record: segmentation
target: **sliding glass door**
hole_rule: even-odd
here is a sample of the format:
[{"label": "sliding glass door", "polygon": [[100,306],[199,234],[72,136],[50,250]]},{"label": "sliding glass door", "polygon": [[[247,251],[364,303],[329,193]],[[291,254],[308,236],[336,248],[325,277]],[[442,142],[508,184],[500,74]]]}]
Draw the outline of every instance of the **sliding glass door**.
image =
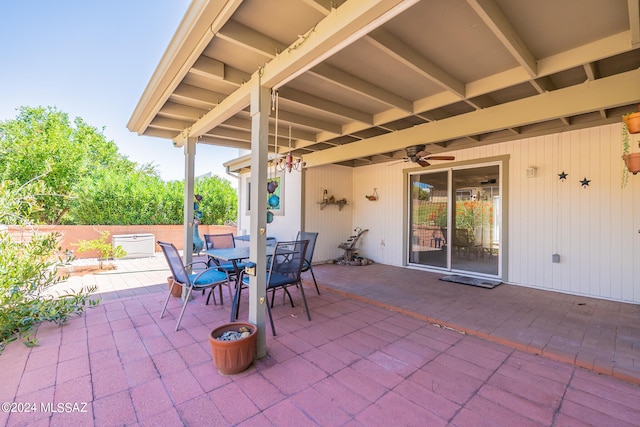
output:
[{"label": "sliding glass door", "polygon": [[460,168],[441,171],[416,173],[409,176],[410,198],[409,196],[410,234],[409,263],[451,270],[495,276],[499,275],[501,220],[500,165],[488,165],[484,166]]},{"label": "sliding glass door", "polygon": [[409,253],[409,262],[429,266],[447,268],[447,238],[446,233],[448,221],[449,194],[448,187],[448,171],[410,175],[410,227],[411,245]]}]

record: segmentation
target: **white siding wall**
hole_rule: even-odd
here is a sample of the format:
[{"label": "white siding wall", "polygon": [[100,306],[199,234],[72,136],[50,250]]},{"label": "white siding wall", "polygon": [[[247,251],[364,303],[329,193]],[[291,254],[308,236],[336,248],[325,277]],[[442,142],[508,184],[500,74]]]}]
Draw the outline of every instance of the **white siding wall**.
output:
[{"label": "white siding wall", "polygon": [[[283,174],[279,174],[283,183],[284,195],[284,215],[275,215],[273,222],[267,225],[267,235],[275,238],[280,241],[291,240],[295,240],[297,233],[301,228],[302,208],[300,201],[302,198],[301,181],[301,172],[294,172]],[[238,181],[239,214],[237,231],[239,235],[248,233],[250,229],[250,217],[247,211],[247,181],[250,180],[250,174],[242,174]]]},{"label": "white siding wall", "polygon": [[[354,207],[358,206],[359,200],[354,200],[353,183],[353,168],[332,165],[306,169],[305,176],[304,221],[304,230],[319,233],[314,254],[314,263],[332,260],[342,255],[344,251],[338,248],[338,244],[345,241],[353,232],[355,226],[363,226],[359,224],[355,224],[353,218]],[[348,204],[341,209],[336,205],[327,205],[322,211],[319,203],[322,199],[324,189],[327,189],[329,196],[334,196],[337,200],[346,198]]]},{"label": "white siding wall", "polygon": [[[452,152],[458,162],[504,155],[509,155],[508,191],[503,199],[508,207],[507,254],[508,277],[502,279],[514,284],[620,301],[640,303],[640,175],[630,177],[628,186],[621,189],[621,172],[624,164],[621,159],[620,123],[599,127],[525,139]],[[331,261],[344,253],[336,246],[347,239],[356,227],[369,229],[360,242],[361,254],[379,263],[403,266],[403,216],[407,214],[403,201],[403,168],[416,166],[410,162],[351,168],[331,165],[306,169],[305,175],[305,195],[301,197],[300,173],[286,175],[285,217],[277,217],[269,227],[269,234],[281,240],[292,238],[303,225],[305,230],[320,232],[313,262]],[[322,198],[324,188],[337,199],[347,198],[348,204],[341,211],[335,206],[327,206],[321,210],[318,203]],[[238,229],[248,228],[244,193],[246,177],[240,178],[240,221]],[[376,188],[380,199],[372,203],[364,197]],[[527,178],[526,169],[531,165],[537,168],[536,178]],[[586,189],[579,184],[584,177],[592,181]],[[557,175],[563,171],[569,175],[566,181],[560,181]],[[560,263],[551,263],[554,252],[560,254]],[[303,200],[302,210],[297,202]]]},{"label": "white siding wall", "polygon": [[[630,177],[628,186],[621,189],[621,171],[624,166],[621,158],[620,123],[604,126],[521,140],[453,152],[457,162],[509,154],[509,193],[506,198],[508,205],[508,276],[502,280],[515,284],[613,300],[640,303],[640,175]],[[362,254],[380,263],[402,266],[402,221],[405,210],[402,200],[403,182],[402,168],[413,164],[400,164],[396,166],[376,165],[353,169],[353,225],[371,229],[362,243]],[[381,199],[370,203],[363,197],[373,191],[376,186]],[[530,166],[537,167],[536,178],[527,178],[526,169]],[[592,181],[585,189],[579,183],[584,177]],[[551,263],[554,252],[560,255],[560,263]],[[564,170],[569,176],[562,182],[557,175]]]}]

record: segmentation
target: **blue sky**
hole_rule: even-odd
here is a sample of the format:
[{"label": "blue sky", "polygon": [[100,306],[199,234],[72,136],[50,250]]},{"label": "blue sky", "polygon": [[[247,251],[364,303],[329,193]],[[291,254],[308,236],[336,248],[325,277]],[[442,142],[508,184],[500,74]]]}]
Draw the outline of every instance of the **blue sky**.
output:
[{"label": "blue sky", "polygon": [[[139,99],[189,5],[190,0],[112,0],[104,1],[82,0],[0,0],[0,50],[2,57],[0,68],[0,120],[14,119],[20,106],[54,106],[72,117],[81,117],[89,124],[104,131],[105,137],[117,143],[122,154],[139,163],[152,162],[157,165],[164,180],[184,179],[184,158],[182,149],[174,148],[169,140],[139,136],[125,127]],[[196,157],[196,175],[211,172],[229,179],[235,186],[235,179],[225,174],[222,162],[239,156],[237,150],[198,145]]]}]

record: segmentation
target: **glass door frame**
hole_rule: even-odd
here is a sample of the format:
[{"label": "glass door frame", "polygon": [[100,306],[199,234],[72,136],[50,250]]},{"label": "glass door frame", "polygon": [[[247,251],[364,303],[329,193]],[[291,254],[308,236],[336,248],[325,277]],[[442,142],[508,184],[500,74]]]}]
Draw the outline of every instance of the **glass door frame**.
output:
[{"label": "glass door frame", "polygon": [[[509,171],[508,163],[509,155],[451,163],[444,167],[431,167],[427,170],[420,168],[411,168],[403,170],[405,175],[404,181],[405,195],[404,206],[405,212],[404,219],[404,262],[406,266],[433,271],[446,272],[458,272],[483,277],[503,279],[507,277],[507,271],[508,201],[507,197],[508,191],[508,183],[507,179]],[[452,269],[452,245],[448,245],[446,267],[429,266],[415,262],[410,262],[412,235],[411,212],[411,177],[417,175],[446,171],[448,175],[448,198],[447,239],[449,243],[452,236],[451,225],[453,216],[452,209],[455,209],[455,194],[452,194],[452,188],[453,170],[459,170],[484,167],[487,166],[498,166],[499,177],[498,181],[499,195],[499,212],[496,219],[498,230],[498,266],[496,275],[479,273],[472,271]]]}]

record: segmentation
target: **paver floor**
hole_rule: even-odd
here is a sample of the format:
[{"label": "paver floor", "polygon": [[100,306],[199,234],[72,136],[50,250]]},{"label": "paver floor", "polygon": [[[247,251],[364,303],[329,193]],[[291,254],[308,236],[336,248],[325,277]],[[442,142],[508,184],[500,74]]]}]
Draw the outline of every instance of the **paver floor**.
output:
[{"label": "paver floor", "polygon": [[[590,326],[579,334],[571,320],[576,317],[590,325],[610,303],[580,298],[590,314],[570,312],[559,320],[553,315],[537,314],[534,301],[543,302],[550,314],[561,310],[569,296],[540,299],[528,289],[502,285],[490,291],[459,285],[440,288],[440,282],[422,271],[403,275],[392,267],[370,266],[354,269],[326,265],[313,267],[322,290],[318,296],[312,283],[304,283],[313,321],[307,321],[298,291],[292,291],[296,308],[277,297],[273,311],[278,335],[267,334],[268,356],[254,362],[246,372],[231,376],[220,375],[212,364],[207,336],[210,330],[229,319],[230,304],[205,306],[202,294],[189,302],[180,331],[173,331],[181,300],[172,297],[164,319],[158,317],[167,292],[166,271],[161,261],[148,259],[146,265],[122,262],[116,273],[74,278],[74,284],[99,283],[103,302],[62,327],[46,324],[38,328],[39,347],[28,348],[18,342],[10,343],[0,357],[3,379],[0,383],[0,401],[9,403],[0,414],[0,424],[11,426],[211,425],[282,426],[476,426],[481,425],[504,426],[640,426],[640,386],[633,382],[634,369],[622,371],[632,381],[593,371],[559,356],[564,350],[600,346]],[[636,306],[621,305],[616,311],[616,339],[602,339],[603,346],[616,346],[627,338],[632,359],[638,350]],[[517,335],[525,336],[530,344],[518,348]],[[248,298],[244,298],[240,316],[246,319]],[[570,344],[573,336],[582,334],[579,348]],[[531,310],[527,322],[524,308],[528,300]],[[410,283],[420,287],[418,291],[408,289]],[[529,325],[518,333],[518,325]]]}]

